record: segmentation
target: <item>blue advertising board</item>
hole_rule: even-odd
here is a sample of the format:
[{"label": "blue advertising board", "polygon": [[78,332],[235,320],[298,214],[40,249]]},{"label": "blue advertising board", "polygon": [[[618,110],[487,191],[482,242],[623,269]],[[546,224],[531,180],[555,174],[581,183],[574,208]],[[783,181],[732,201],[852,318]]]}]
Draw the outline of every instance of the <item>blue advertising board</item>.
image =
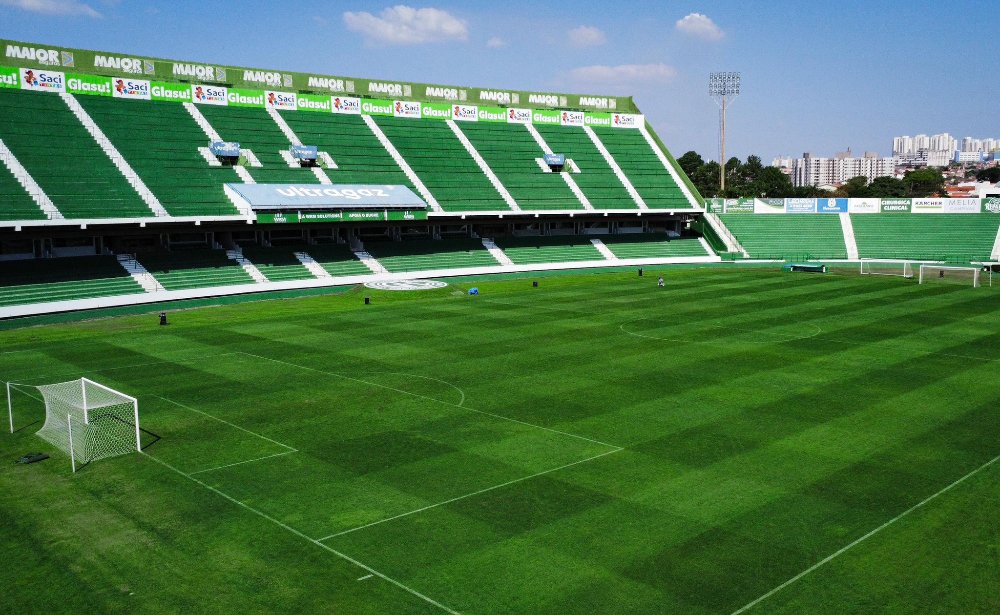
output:
[{"label": "blue advertising board", "polygon": [[848,213],[848,198],[821,198],[817,200],[817,213]]},{"label": "blue advertising board", "polygon": [[295,145],[291,145],[289,149],[293,158],[303,160],[316,160],[318,156],[318,146]]},{"label": "blue advertising board", "polygon": [[544,154],[544,160],[547,165],[554,166],[560,166],[565,165],[565,154],[556,154]]},{"label": "blue advertising board", "polygon": [[209,146],[211,153],[217,156],[228,157],[240,157],[240,144],[237,142],[231,142],[217,141],[211,143]]}]

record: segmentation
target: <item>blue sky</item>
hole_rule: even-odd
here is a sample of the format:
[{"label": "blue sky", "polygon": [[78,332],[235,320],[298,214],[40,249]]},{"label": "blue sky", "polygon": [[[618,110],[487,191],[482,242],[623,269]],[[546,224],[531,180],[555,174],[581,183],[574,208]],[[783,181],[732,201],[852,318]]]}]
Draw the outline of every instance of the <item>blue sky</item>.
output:
[{"label": "blue sky", "polygon": [[323,2],[244,0],[225,2],[185,0],[0,0],[0,37],[55,45],[269,69],[471,86],[600,94],[630,94],[676,156],[692,148],[707,158],[717,158],[718,109],[707,95],[707,73],[718,69],[742,72],[743,93],[730,110],[727,155],[759,154],[768,164],[775,155],[830,154],[849,148],[890,154],[893,135],[948,132],[957,137],[1000,137],[1000,75],[996,39],[1000,18],[996,0],[902,1],[891,0],[691,2],[687,1],[635,2],[455,2],[394,0],[421,12],[395,8],[392,1]]}]

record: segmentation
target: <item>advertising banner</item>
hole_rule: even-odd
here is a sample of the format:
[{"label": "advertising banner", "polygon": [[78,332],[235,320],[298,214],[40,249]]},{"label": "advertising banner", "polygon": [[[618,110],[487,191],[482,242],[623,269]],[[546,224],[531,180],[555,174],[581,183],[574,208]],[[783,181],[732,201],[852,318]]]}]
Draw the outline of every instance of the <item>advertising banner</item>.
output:
[{"label": "advertising banner", "polygon": [[982,199],[981,206],[982,204],[982,212],[987,213],[1000,214],[1000,197],[992,197],[988,198]]},{"label": "advertising banner", "polygon": [[584,112],[574,111],[561,111],[561,124],[565,126],[577,126],[581,127],[585,125],[585,116]]},{"label": "advertising banner", "polygon": [[725,199],[711,198],[713,199],[706,199],[706,205],[710,213],[717,214],[721,214],[725,213]]},{"label": "advertising banner", "polygon": [[421,110],[422,116],[427,119],[433,119],[446,120],[451,118],[452,112],[452,106],[446,103],[424,103]]},{"label": "advertising banner", "polygon": [[129,78],[112,78],[112,95],[116,98],[124,98],[136,100],[151,100],[151,85],[149,81]]},{"label": "advertising banner", "polygon": [[229,106],[240,107],[249,107],[260,108],[264,107],[265,101],[264,92],[260,90],[230,89],[227,95]]},{"label": "advertising banner", "polygon": [[913,199],[911,210],[912,213],[945,213],[945,199],[937,198],[920,198],[918,199]]},{"label": "advertising banner", "polygon": [[20,88],[20,83],[19,72],[17,68],[9,67],[0,67],[0,88]]},{"label": "advertising banner", "polygon": [[456,121],[478,121],[478,107],[469,105],[455,104],[452,108],[452,118]]},{"label": "advertising banner", "polygon": [[228,106],[228,90],[226,87],[218,86],[196,85],[192,84],[191,89],[192,102],[199,104],[204,104],[222,106]]},{"label": "advertising banner", "polygon": [[501,122],[507,122],[507,116],[505,108],[496,107],[479,107],[478,116],[480,122],[492,122],[496,123]]},{"label": "advertising banner", "polygon": [[331,97],[322,95],[306,94],[297,94],[297,108],[301,111],[313,111],[330,113],[332,110],[332,104]]},{"label": "advertising banner", "polygon": [[64,73],[40,69],[27,69],[21,68],[19,73],[21,88],[27,90],[53,92],[66,92],[66,79]]},{"label": "advertising banner", "polygon": [[744,199],[725,199],[724,201],[725,213],[742,213],[751,214],[755,212],[755,199]]},{"label": "advertising banner", "polygon": [[361,104],[361,113],[365,115],[382,116],[390,116],[394,115],[394,106],[393,101],[383,100],[364,100]]},{"label": "advertising banner", "polygon": [[881,209],[882,213],[911,213],[912,199],[906,198],[883,198],[881,201]]},{"label": "advertising banner", "polygon": [[822,198],[817,200],[816,213],[848,213],[848,199],[844,198]]},{"label": "advertising banner", "polygon": [[[795,214],[812,213],[816,213],[817,209],[817,199],[805,198],[791,198],[785,200],[784,213]],[[780,211],[769,211],[764,213],[783,213]],[[820,199],[825,202],[828,199]]]},{"label": "advertising banner", "polygon": [[112,96],[111,78],[106,77],[101,77],[85,75],[69,74],[66,77],[66,92],[73,94],[77,94],[96,95],[110,97]]},{"label": "advertising banner", "polygon": [[532,110],[519,108],[509,108],[507,111],[507,122],[517,124],[531,124],[533,121],[533,115]]},{"label": "advertising banner", "polygon": [[[758,214],[783,214],[786,210],[786,206],[785,199],[753,199],[753,213]],[[815,211],[815,199],[788,199],[788,201],[806,201],[810,203],[802,203],[795,206],[805,208],[810,207]]]},{"label": "advertising banner", "polygon": [[395,100],[397,101],[393,101],[393,116],[399,118],[421,118],[421,103],[417,102]]},{"label": "advertising banner", "polygon": [[357,185],[351,184],[337,185],[295,184],[240,184],[232,183],[225,185],[245,200],[252,208],[284,208],[297,209],[343,207],[403,207],[415,209],[426,209],[426,203],[404,185]]},{"label": "advertising banner", "polygon": [[977,214],[982,212],[980,199],[974,198],[953,198],[945,200],[944,208],[945,213]]},{"label": "advertising banner", "polygon": [[152,100],[161,101],[191,102],[192,91],[189,85],[159,82],[152,82],[151,93]]},{"label": "advertising banner", "polygon": [[644,116],[639,114],[613,114],[611,126],[617,128],[637,128],[645,124]]},{"label": "advertising banner", "polygon": [[338,114],[347,114],[360,115],[362,112],[362,103],[360,98],[332,96],[331,98],[332,112]]},{"label": "advertising banner", "polygon": [[240,156],[241,148],[239,142],[234,142],[217,141],[209,143],[209,149],[212,154],[216,156],[229,157],[235,158]]},{"label": "advertising banner", "polygon": [[561,125],[561,113],[556,110],[535,110],[532,115],[532,123],[537,124],[548,124]]},{"label": "advertising banner", "polygon": [[278,110],[298,110],[297,99],[297,95],[294,93],[278,92],[269,90],[264,92],[266,108]]},{"label": "advertising banner", "polygon": [[881,209],[881,199],[875,198],[853,198],[848,200],[848,213],[855,214],[863,214],[880,213]]},{"label": "advertising banner", "polygon": [[291,145],[289,148],[290,153],[293,158],[301,160],[316,160],[318,156],[318,146],[300,145]]},{"label": "advertising banner", "polygon": [[587,113],[585,116],[585,125],[591,126],[610,127],[612,124],[612,114],[608,113]]}]

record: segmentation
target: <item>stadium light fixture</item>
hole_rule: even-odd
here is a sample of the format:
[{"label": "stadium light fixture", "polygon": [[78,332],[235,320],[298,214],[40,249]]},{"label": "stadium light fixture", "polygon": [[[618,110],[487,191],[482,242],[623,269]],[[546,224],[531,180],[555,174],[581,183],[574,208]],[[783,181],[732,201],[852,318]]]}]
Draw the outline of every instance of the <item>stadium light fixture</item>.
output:
[{"label": "stadium light fixture", "polygon": [[720,164],[720,192],[725,189],[726,164],[725,150],[726,130],[726,112],[728,107],[740,94],[741,73],[737,72],[710,72],[709,94],[720,107],[719,142]]}]

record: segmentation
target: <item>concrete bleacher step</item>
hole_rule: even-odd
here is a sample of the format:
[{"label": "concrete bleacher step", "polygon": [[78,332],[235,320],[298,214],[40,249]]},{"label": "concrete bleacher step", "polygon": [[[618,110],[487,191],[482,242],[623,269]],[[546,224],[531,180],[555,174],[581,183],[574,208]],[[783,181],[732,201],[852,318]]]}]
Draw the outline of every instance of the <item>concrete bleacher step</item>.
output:
[{"label": "concrete bleacher step", "polygon": [[997,234],[991,254],[991,260],[996,261],[1000,261],[1000,228],[998,228]]},{"label": "concrete bleacher step", "polygon": [[372,117],[367,115],[361,115],[362,119],[407,177],[434,212],[443,212],[443,209],[435,198],[430,192],[413,170],[398,150],[391,142]]},{"label": "concrete bleacher step", "polygon": [[[560,173],[562,178],[584,208],[588,210],[593,210],[595,209],[589,200],[579,187],[569,172],[565,172]],[[526,123],[525,127],[536,142],[545,154],[553,154],[553,151],[544,138],[532,125]],[[552,172],[550,167],[544,162],[544,158],[537,158],[536,160],[544,172]],[[579,167],[571,160],[567,160],[567,165],[571,165],[571,167],[576,173],[580,173]]]},{"label": "concrete bleacher step", "polygon": [[311,256],[305,252],[293,252],[294,255],[305,268],[317,278],[330,278],[332,277],[329,272],[325,269]]},{"label": "concrete bleacher step", "polygon": [[629,194],[640,209],[648,209],[648,207],[617,162],[600,139],[599,137],[590,126],[584,126],[583,129]]},{"label": "concrete bleacher step", "polygon": [[611,260],[618,260],[618,258],[604,243],[601,239],[597,238],[592,238],[590,241],[594,246],[606,259]]},{"label": "concrete bleacher step", "polygon": [[355,251],[354,253],[361,262],[371,271],[376,274],[386,274],[390,272],[374,257],[369,253],[365,251]]},{"label": "concrete bleacher step", "polygon": [[842,227],[847,252],[848,260],[859,260],[859,253],[854,232],[852,220],[849,213],[840,213],[839,216]]},{"label": "concrete bleacher step", "polygon": [[[290,144],[299,146],[303,145],[301,140],[277,110],[269,108],[267,112],[288,140]],[[311,170],[316,177],[320,184],[329,185],[333,183],[321,167],[312,167]],[[301,168],[299,161],[292,156],[290,150],[281,150],[280,154],[290,168]],[[332,168],[337,168],[333,161],[326,152],[321,152],[327,156],[317,156]]]},{"label": "concrete bleacher step", "polygon": [[512,266],[515,264],[511,260],[496,244],[492,238],[482,238],[482,243],[499,264],[506,266]]},{"label": "concrete bleacher step", "polygon": [[117,256],[118,262],[143,289],[148,293],[160,292],[166,290],[152,274],[133,257],[127,254],[121,254]]},{"label": "concrete bleacher step", "polygon": [[242,252],[239,248],[227,250],[226,254],[228,258],[237,262],[248,275],[257,283],[266,283],[269,281],[264,275],[256,266],[243,256]]},{"label": "concrete bleacher step", "polygon": [[672,178],[675,183],[687,200],[691,207],[699,208],[700,204],[682,179],[673,165],[669,161],[664,153],[655,141],[645,125],[640,125],[639,130],[647,143]]},{"label": "concrete bleacher step", "polygon": [[513,197],[486,162],[454,120],[449,119],[446,123],[465,148],[475,161],[481,170],[487,177],[492,185],[499,193],[509,207],[516,212],[522,210]]},{"label": "concrete bleacher step", "polygon": [[210,166],[221,167],[222,163],[218,159],[211,151],[208,147],[199,147],[198,150],[199,152]]},{"label": "concrete bleacher step", "polygon": [[707,211],[703,214],[705,219],[725,244],[729,253],[737,252],[740,253],[746,258],[750,256],[730,230],[716,214]]},{"label": "concrete bleacher step", "polygon": [[32,177],[27,170],[17,159],[0,138],[0,159],[41,210],[50,219],[63,219],[64,217],[48,196]]}]

